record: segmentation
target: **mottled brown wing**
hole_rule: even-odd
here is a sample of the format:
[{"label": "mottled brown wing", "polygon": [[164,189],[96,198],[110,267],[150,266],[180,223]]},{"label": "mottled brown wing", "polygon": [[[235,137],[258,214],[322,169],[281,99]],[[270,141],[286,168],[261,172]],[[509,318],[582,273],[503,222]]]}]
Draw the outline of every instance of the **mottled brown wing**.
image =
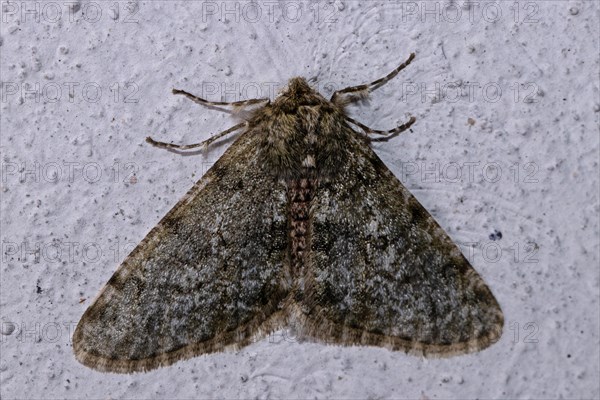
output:
[{"label": "mottled brown wing", "polygon": [[279,302],[287,293],[284,272],[287,244],[285,187],[275,181],[258,159],[256,142],[260,136],[249,132],[241,135],[220,159],[143,240],[125,260],[83,316],[74,333],[73,344],[77,359],[84,364],[99,370],[117,372],[144,371],[197,355],[222,350],[228,346],[243,346],[262,334],[261,326],[276,310]]},{"label": "mottled brown wing", "polygon": [[440,226],[388,169],[366,143],[355,135],[347,147],[349,162],[339,168],[340,175],[319,184],[312,213],[312,244],[305,284],[304,298],[293,314],[303,328],[302,334],[323,341],[347,345],[358,344],[383,346],[419,354],[434,354],[442,356],[479,350],[491,344],[502,334],[503,314],[490,290]]}]

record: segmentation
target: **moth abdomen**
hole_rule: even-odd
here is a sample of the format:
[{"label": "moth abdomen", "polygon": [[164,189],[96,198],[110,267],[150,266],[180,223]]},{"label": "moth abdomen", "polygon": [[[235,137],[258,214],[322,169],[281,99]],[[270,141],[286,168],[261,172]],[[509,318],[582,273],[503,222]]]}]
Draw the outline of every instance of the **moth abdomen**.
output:
[{"label": "moth abdomen", "polygon": [[310,245],[310,232],[311,228],[310,213],[311,204],[314,197],[317,181],[313,178],[302,178],[288,181],[288,204],[289,252],[291,263],[292,276],[299,276],[303,273],[306,260],[306,252]]}]

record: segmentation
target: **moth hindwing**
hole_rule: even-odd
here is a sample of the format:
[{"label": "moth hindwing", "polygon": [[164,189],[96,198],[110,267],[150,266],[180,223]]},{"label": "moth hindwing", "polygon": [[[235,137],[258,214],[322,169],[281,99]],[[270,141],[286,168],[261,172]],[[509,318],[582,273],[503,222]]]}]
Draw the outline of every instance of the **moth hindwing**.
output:
[{"label": "moth hindwing", "polygon": [[[490,290],[440,226],[392,174],[369,146],[369,140],[387,139],[409,128],[416,119],[387,132],[373,130],[346,115],[344,106],[367,95],[393,77],[414,59],[414,55],[382,80],[338,91],[327,101],[301,78],[291,78],[287,88],[272,102],[262,99],[231,103],[234,107],[257,106],[246,121],[223,133],[245,129],[227,151],[127,257],[82,317],[72,339],[77,360],[97,370],[128,373],[153,369],[191,356],[242,347],[277,329],[292,325],[299,337],[340,345],[374,345],[418,354],[444,356],[480,350],[497,340],[502,333],[503,313]],[[186,149],[211,143],[220,134],[199,145],[180,146],[147,140],[160,147]],[[224,106],[228,104],[209,102],[182,91],[175,91],[200,103]]]}]

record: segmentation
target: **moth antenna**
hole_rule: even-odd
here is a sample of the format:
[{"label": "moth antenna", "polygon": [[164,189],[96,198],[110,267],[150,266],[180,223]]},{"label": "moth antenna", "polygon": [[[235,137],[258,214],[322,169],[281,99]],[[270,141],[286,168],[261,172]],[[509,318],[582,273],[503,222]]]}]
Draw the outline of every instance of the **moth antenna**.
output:
[{"label": "moth antenna", "polygon": [[156,147],[169,149],[186,150],[199,147],[202,147],[207,149],[210,144],[216,140],[247,125],[247,122],[243,122],[217,134],[202,142],[193,144],[184,145],[180,145],[169,143],[156,141],[150,137],[146,137],[146,142]]},{"label": "moth antenna", "polygon": [[190,93],[183,90],[176,89],[172,89],[172,93],[177,95],[180,94],[185,96],[189,99],[199,104],[206,106],[231,106],[237,109],[260,103],[264,103],[268,104],[271,100],[268,98],[251,99],[233,102],[219,102],[209,101],[194,95]]},{"label": "moth antenna", "polygon": [[333,102],[339,106],[344,107],[352,103],[359,101],[368,99],[370,97],[370,93],[368,89],[364,89],[355,92],[349,93],[345,95],[337,97]]},{"label": "moth antenna", "polygon": [[368,135],[370,134],[383,135],[385,136],[381,138],[370,138],[370,141],[386,141],[396,136],[402,132],[410,128],[410,127],[416,120],[415,116],[411,116],[409,120],[405,123],[390,130],[385,131],[381,130],[375,130],[363,124],[348,116],[345,116],[346,120],[359,127]]},{"label": "moth antenna", "polygon": [[[384,77],[376,80],[368,84],[364,84],[347,88],[334,92],[330,101],[337,105],[343,106],[365,97],[362,94],[355,98],[355,93],[360,92],[366,92],[367,94],[383,85],[393,78],[403,69],[410,64],[415,57],[415,53],[411,53],[408,59],[390,73]],[[342,98],[349,94],[354,94],[346,99]]]}]

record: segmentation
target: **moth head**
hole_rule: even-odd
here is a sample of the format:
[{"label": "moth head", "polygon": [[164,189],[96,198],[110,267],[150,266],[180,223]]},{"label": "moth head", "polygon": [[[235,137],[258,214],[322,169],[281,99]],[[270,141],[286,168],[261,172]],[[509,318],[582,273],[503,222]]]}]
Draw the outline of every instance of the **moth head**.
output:
[{"label": "moth head", "polygon": [[289,80],[287,85],[281,90],[277,97],[279,99],[300,99],[312,96],[317,93],[312,89],[308,83],[305,78],[300,77],[296,77]]},{"label": "moth head", "polygon": [[289,94],[294,95],[294,94],[301,95],[314,92],[313,90],[309,85],[305,79],[301,77],[296,77],[291,79],[290,79],[288,83],[286,92]]},{"label": "moth head", "polygon": [[277,110],[282,112],[291,114],[297,112],[299,107],[311,106],[319,106],[328,102],[323,97],[311,87],[305,78],[300,77],[296,77],[289,80],[287,85],[282,89],[273,103],[273,107]]}]

